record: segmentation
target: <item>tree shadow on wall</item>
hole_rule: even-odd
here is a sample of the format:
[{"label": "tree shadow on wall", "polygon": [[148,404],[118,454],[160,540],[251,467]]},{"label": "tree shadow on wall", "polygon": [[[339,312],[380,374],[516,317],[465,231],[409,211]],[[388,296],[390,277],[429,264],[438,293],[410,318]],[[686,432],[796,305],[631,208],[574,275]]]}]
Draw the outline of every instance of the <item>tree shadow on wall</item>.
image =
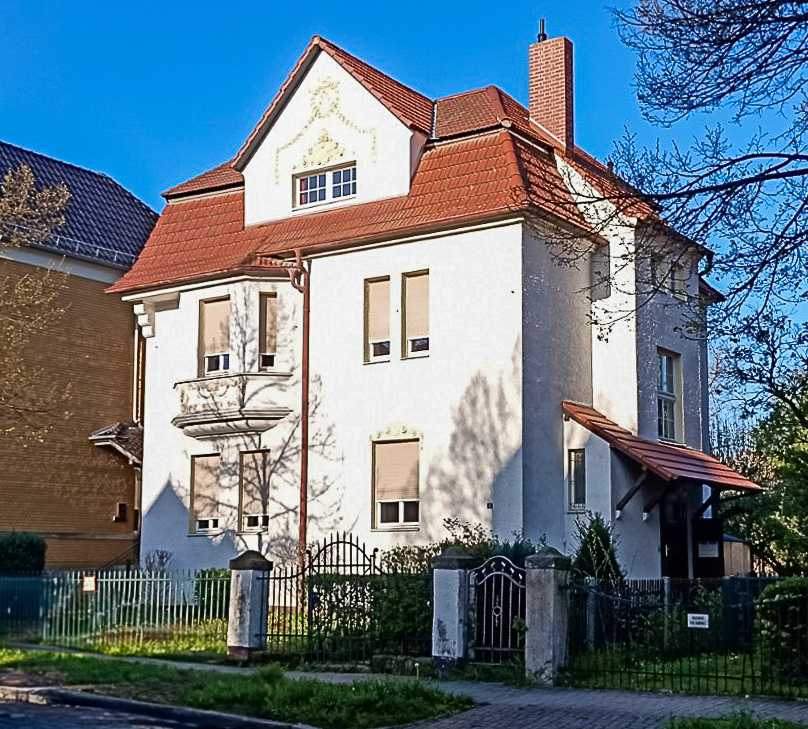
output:
[{"label": "tree shadow on wall", "polygon": [[[472,377],[452,413],[453,429],[446,454],[431,459],[425,481],[425,492],[422,496],[424,536],[432,541],[446,538],[442,523],[444,518],[451,517],[474,523],[491,524],[495,531],[504,526],[508,533],[499,535],[507,539],[512,531],[521,527],[521,447],[522,443],[521,342],[517,338],[509,365],[497,371],[478,370]],[[494,514],[488,506],[492,501],[494,505]]]}]

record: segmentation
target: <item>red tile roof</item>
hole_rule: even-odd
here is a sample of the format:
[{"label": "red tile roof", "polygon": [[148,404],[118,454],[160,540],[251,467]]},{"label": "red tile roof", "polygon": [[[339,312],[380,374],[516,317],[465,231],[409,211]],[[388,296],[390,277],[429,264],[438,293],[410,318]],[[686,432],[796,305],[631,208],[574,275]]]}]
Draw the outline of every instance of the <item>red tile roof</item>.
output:
[{"label": "red tile roof", "polygon": [[[286,255],[295,247],[346,246],[368,240],[415,233],[530,210],[590,232],[552,156],[561,155],[589,181],[609,194],[628,200],[625,207],[635,214],[651,216],[654,212],[601,164],[576,148],[565,153],[549,135],[530,120],[528,110],[504,92],[492,86],[435,101],[433,127],[433,102],[316,35],[237,157],[165,192],[168,205],[134,268],[110,288],[114,291],[133,291],[188,280],[270,265],[259,256]],[[237,168],[246,161],[287,95],[320,51],[328,53],[405,123],[431,136],[412,181],[408,196],[335,208],[318,213],[294,214],[284,220],[243,228],[243,177]],[[204,193],[217,193],[209,199],[195,199]]]},{"label": "red tile roof", "polygon": [[707,484],[716,488],[749,491],[762,491],[761,487],[755,484],[728,466],[706,454],[686,447],[671,445],[639,438],[610,420],[590,406],[564,401],[562,405],[564,414],[607,442],[611,447],[627,456],[666,481],[684,480]]},{"label": "red tile roof", "polygon": [[204,191],[211,191],[243,185],[243,175],[232,167],[232,160],[215,167],[185,182],[171,188],[163,193],[163,197],[168,197]]},{"label": "red tile roof", "polygon": [[[154,287],[215,274],[258,263],[256,256],[289,255],[297,248],[315,249],[356,243],[464,224],[471,221],[507,217],[525,209],[528,199],[548,197],[547,189],[563,190],[563,184],[550,156],[538,154],[507,131],[502,131],[427,146],[406,196],[335,208],[316,213],[300,214],[261,225],[243,227],[243,189],[237,189],[216,195],[170,200],[137,264],[109,290],[121,292]],[[547,207],[548,214],[568,215],[567,206]]]},{"label": "red tile roof", "polygon": [[324,39],[315,35],[264,114],[234,159],[233,164],[237,169],[243,167],[287,95],[320,51],[326,52],[349,73],[355,78],[392,113],[407,126],[430,136],[432,131],[433,100],[399,82]]}]

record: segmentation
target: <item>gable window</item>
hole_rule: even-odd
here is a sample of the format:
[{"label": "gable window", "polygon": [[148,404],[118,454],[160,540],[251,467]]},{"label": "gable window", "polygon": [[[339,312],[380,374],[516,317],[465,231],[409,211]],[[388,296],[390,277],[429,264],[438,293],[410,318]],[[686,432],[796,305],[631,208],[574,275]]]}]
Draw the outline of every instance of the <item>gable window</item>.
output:
[{"label": "gable window", "polygon": [[382,361],[389,360],[390,353],[390,277],[365,280],[365,329],[364,362]]},{"label": "gable window", "polygon": [[568,474],[569,496],[569,505],[571,511],[580,511],[585,510],[586,504],[586,474],[585,453],[585,449],[568,449]]},{"label": "gable window", "polygon": [[299,208],[343,199],[355,195],[357,190],[357,171],[355,162],[351,164],[327,171],[300,175],[295,178],[295,205]]},{"label": "gable window", "polygon": [[230,341],[230,298],[224,298],[200,302],[200,344],[201,356],[200,375],[214,374],[229,371]]},{"label": "gable window", "polygon": [[416,440],[406,441],[378,441],[373,444],[373,528],[388,528],[400,526],[416,526],[419,522],[419,451],[420,441]]},{"label": "gable window", "polygon": [[277,351],[277,330],[278,302],[276,293],[268,293],[259,295],[259,370],[269,370],[275,367]]},{"label": "gable window", "polygon": [[269,502],[271,469],[270,452],[266,450],[244,452],[240,453],[240,521],[242,531],[265,530],[269,525],[268,506]]},{"label": "gable window", "polygon": [[651,283],[654,291],[661,291],[681,297],[685,296],[686,292],[685,267],[682,265],[673,263],[669,264],[661,256],[653,256],[651,262]]},{"label": "gable window", "polygon": [[403,274],[402,280],[402,298],[403,302],[402,331],[402,357],[422,356],[428,353],[430,344],[429,339],[429,271],[424,271]]},{"label": "gable window", "polygon": [[657,423],[658,437],[667,440],[676,440],[678,427],[676,414],[678,405],[677,400],[678,356],[663,350],[657,350]]},{"label": "gable window", "polygon": [[202,533],[219,530],[219,509],[220,503],[219,472],[220,458],[219,454],[191,456],[191,502],[190,506],[191,520],[191,533]]}]

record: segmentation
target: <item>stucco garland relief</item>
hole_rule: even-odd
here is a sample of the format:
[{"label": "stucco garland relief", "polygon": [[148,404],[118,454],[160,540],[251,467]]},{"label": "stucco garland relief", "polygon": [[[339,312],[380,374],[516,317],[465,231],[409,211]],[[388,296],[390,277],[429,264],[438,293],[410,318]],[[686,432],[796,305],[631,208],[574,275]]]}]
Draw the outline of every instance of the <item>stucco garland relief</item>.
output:
[{"label": "stucco garland relief", "polygon": [[[316,123],[333,117],[340,121],[346,128],[369,138],[371,159],[375,161],[377,152],[377,132],[375,128],[362,126],[349,119],[340,108],[340,93],[339,82],[332,78],[324,78],[310,91],[311,107],[309,119],[290,140],[278,147],[275,156],[275,183],[280,185],[280,160],[282,156],[305,137]],[[330,137],[327,130],[323,129],[317,143],[305,153],[301,159],[293,166],[294,170],[308,169],[312,166],[322,166],[345,156],[345,151],[335,142]],[[339,156],[332,156],[325,162],[310,164],[307,159],[310,154],[321,157],[324,153],[315,149],[322,143],[324,135],[331,144],[333,153],[333,145],[339,147],[341,152]]]},{"label": "stucco garland relief", "polygon": [[371,441],[382,440],[404,440],[417,439],[423,442],[423,432],[411,426],[401,423],[392,423],[371,435]]},{"label": "stucco garland relief", "polygon": [[326,130],[322,130],[317,142],[304,154],[302,162],[303,169],[325,166],[344,158],[345,152],[343,147],[332,139]]}]

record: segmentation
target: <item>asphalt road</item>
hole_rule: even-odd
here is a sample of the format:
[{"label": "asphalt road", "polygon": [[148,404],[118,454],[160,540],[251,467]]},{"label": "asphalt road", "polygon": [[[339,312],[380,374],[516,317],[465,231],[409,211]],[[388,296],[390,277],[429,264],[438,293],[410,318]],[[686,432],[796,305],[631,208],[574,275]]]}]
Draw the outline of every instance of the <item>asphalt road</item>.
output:
[{"label": "asphalt road", "polygon": [[97,729],[192,729],[197,725],[155,719],[129,714],[82,707],[38,705],[29,703],[0,703],[0,729],[14,728],[35,729],[86,729],[90,727]]}]

